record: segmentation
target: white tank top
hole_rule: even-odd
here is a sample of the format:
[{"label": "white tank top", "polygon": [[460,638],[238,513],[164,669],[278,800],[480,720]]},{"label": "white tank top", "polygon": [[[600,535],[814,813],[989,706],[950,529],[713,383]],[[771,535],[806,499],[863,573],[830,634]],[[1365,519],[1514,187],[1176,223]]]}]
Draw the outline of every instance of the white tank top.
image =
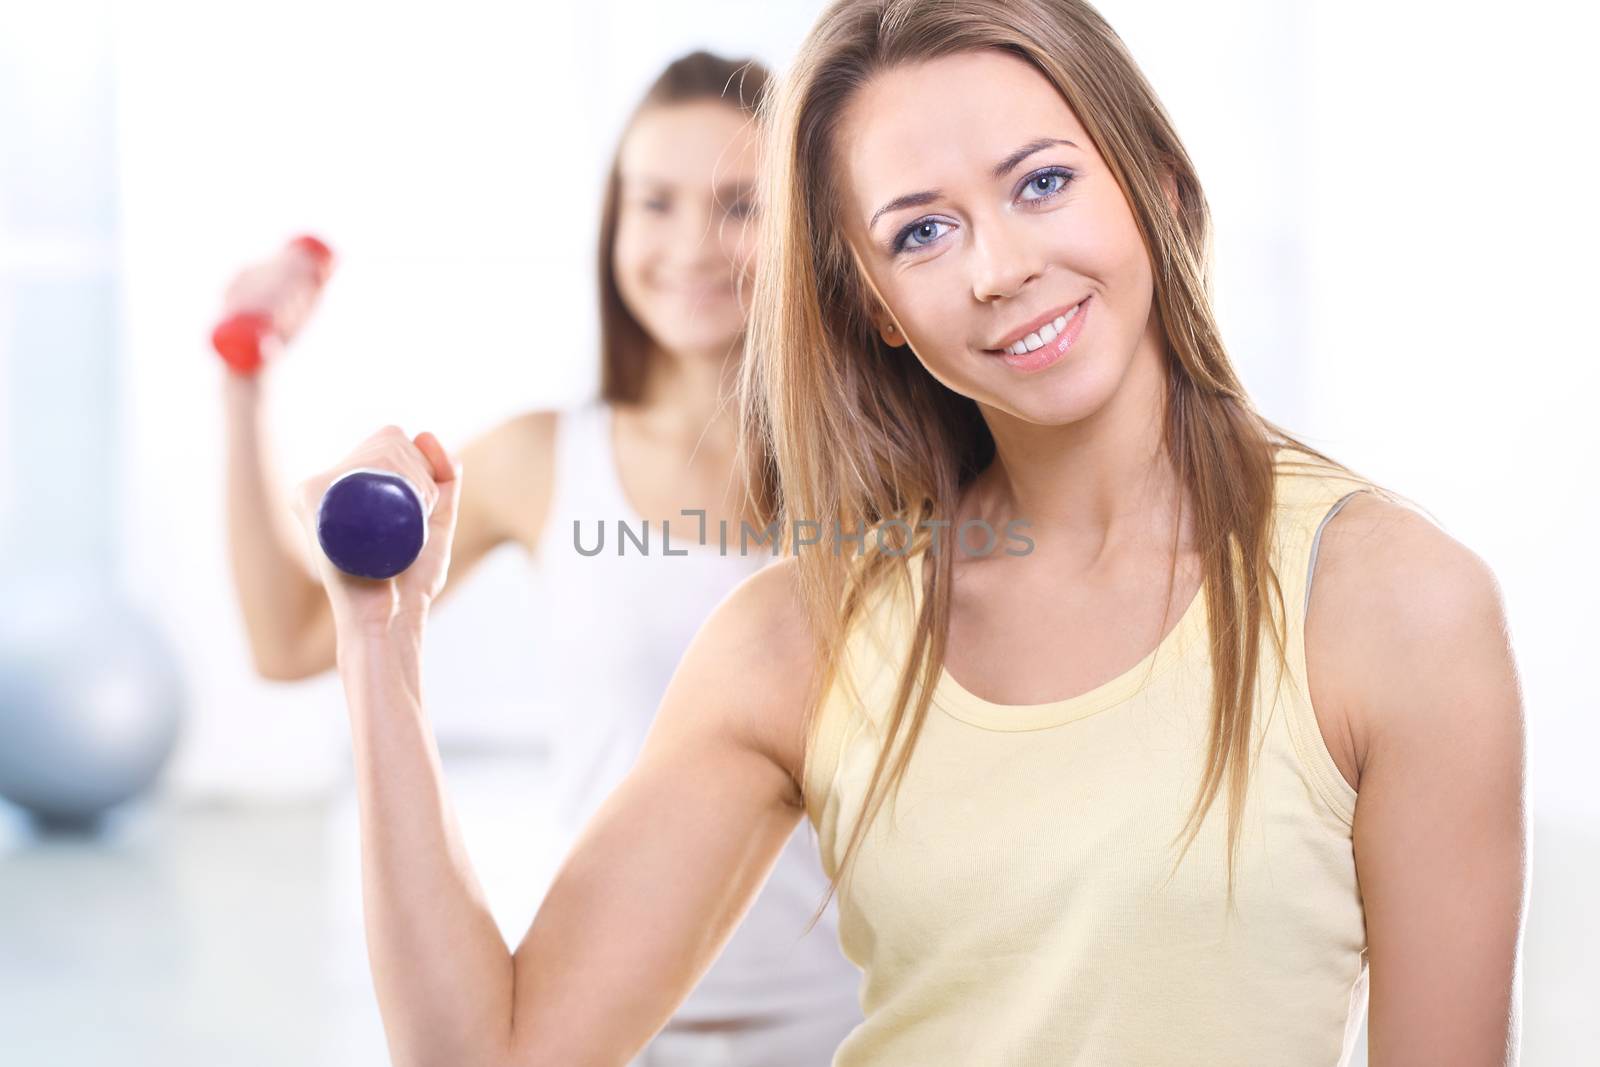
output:
[{"label": "white tank top", "polygon": [[[535,656],[552,734],[552,765],[563,828],[573,837],[634,764],[673,671],[704,620],[733,587],[773,559],[770,546],[753,546],[741,556],[737,529],[729,528],[725,554],[716,528],[708,526],[703,547],[696,517],[668,518],[665,544],[659,522],[640,519],[622,492],[612,443],[613,407],[592,400],[561,412],[557,423],[552,496],[536,554]],[[836,905],[832,903],[812,931],[801,935],[827,888],[809,824],[802,819],[745,920],[676,1016],[682,1021],[856,1009],[860,972],[838,948]]]}]

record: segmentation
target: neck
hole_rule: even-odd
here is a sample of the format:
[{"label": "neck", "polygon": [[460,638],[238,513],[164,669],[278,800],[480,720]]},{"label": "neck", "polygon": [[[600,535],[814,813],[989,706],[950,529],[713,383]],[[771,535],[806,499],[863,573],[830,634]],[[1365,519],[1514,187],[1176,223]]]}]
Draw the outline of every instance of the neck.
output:
[{"label": "neck", "polygon": [[[1000,528],[1011,518],[1029,521],[1023,531],[1041,548],[1048,547],[1088,566],[1126,550],[1155,549],[1169,553],[1182,492],[1172,464],[1161,447],[1167,382],[1159,348],[1147,336],[1116,393],[1098,411],[1064,425],[1041,426],[985,406],[984,415],[996,444],[996,460],[974,483],[972,510]],[[1184,514],[1179,551],[1189,548],[1192,516]]]},{"label": "neck", "polygon": [[720,436],[723,431],[731,431],[737,414],[733,398],[743,341],[736,340],[711,349],[683,351],[656,348],[650,354],[650,367],[638,406],[661,431],[698,437],[709,433]]}]

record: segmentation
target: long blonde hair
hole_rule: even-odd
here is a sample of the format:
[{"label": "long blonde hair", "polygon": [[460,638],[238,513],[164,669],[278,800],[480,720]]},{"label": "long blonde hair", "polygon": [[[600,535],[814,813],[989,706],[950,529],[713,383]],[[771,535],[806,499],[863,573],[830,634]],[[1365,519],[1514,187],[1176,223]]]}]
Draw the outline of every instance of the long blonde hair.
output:
[{"label": "long blonde hair", "polygon": [[[1232,906],[1241,811],[1245,793],[1262,620],[1274,595],[1281,611],[1284,595],[1270,564],[1275,448],[1285,447],[1361,481],[1368,481],[1281,429],[1255,411],[1226,353],[1212,312],[1210,214],[1197,175],[1168,115],[1118,36],[1092,7],[1078,0],[837,0],[820,16],[766,107],[760,247],[746,359],[740,375],[740,432],[753,508],[764,525],[774,521],[787,533],[797,521],[850,533],[898,519],[913,531],[901,553],[798,552],[798,579],[817,646],[807,736],[838,667],[847,634],[871,591],[895,575],[924,583],[923,603],[883,735],[885,742],[829,894],[839,887],[889,789],[898,789],[920,733],[946,652],[953,552],[938,552],[929,576],[911,575],[904,558],[926,544],[923,522],[953,517],[961,489],[994,458],[994,443],[975,402],[943,387],[921,365],[881,342],[869,313],[875,305],[842,234],[833,134],[850,99],[872,76],[890,68],[966,51],[997,49],[1031,63],[1071,105],[1123,192],[1152,261],[1155,303],[1166,341],[1163,446],[1174,465],[1201,546],[1214,682],[1205,772],[1186,826],[1182,860],[1225,780],[1229,791],[1227,899]],[[1164,173],[1176,181],[1176,213],[1161,184]],[[1285,637],[1270,627],[1280,659]]]}]

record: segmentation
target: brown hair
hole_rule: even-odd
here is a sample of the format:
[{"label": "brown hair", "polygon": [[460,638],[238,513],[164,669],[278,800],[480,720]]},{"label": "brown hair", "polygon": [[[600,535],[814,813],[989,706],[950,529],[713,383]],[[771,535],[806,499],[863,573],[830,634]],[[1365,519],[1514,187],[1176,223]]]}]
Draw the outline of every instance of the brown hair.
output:
[{"label": "brown hair", "polygon": [[[909,529],[909,553],[929,546],[925,521],[951,519],[961,490],[994,456],[994,443],[974,401],[948,390],[920,365],[882,343],[870,315],[875,302],[842,234],[833,136],[847,103],[871,77],[892,67],[966,51],[997,49],[1031,63],[1073,108],[1127,199],[1150,257],[1168,381],[1163,402],[1163,448],[1173,462],[1202,552],[1213,671],[1209,750],[1180,863],[1226,778],[1229,799],[1227,895],[1231,908],[1263,619],[1274,595],[1282,615],[1283,593],[1270,564],[1275,448],[1301,453],[1286,465],[1323,464],[1392,496],[1258,414],[1230,363],[1211,308],[1209,209],[1194,168],[1168,115],[1118,36],[1083,0],[965,0],[958,4],[894,0],[836,0],[820,16],[768,107],[761,192],[762,219],[746,360],[741,369],[741,446],[758,521],[789,531],[798,519],[826,530]],[[835,679],[847,634],[870,593],[885,579],[925,582],[922,608],[900,676],[867,795],[829,890],[838,889],[890,787],[897,792],[924,721],[946,651],[953,552],[938,552],[927,580],[905,565],[905,553],[799,552],[797,574],[816,643],[817,675],[807,713],[809,767],[818,711]],[[1176,211],[1162,186],[1163,176],[1176,182]],[[1270,629],[1280,658],[1285,638]]]},{"label": "brown hair", "polygon": [[598,249],[598,285],[600,308],[601,399],[608,403],[637,401],[642,393],[648,369],[652,342],[644,327],[627,307],[615,280],[614,257],[621,185],[620,162],[622,144],[635,119],[648,108],[717,99],[754,117],[768,89],[769,71],[755,59],[727,59],[702,50],[682,56],[670,63],[650,86],[632,112],[617,142],[604,191]]}]

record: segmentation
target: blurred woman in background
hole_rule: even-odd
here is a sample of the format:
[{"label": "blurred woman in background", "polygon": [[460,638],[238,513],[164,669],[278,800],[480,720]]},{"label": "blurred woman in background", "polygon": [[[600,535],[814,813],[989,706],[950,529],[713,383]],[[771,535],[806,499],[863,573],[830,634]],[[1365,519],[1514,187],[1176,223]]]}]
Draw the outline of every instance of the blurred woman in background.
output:
[{"label": "blurred woman in background", "polygon": [[[719,548],[720,523],[735,533],[751,513],[735,457],[736,411],[731,401],[743,350],[746,288],[753,251],[757,141],[753,116],[768,79],[760,64],[695,52],[670,64],[646,93],[624,129],[606,186],[599,244],[601,383],[599,399],[568,410],[534,410],[506,420],[462,447],[463,484],[449,576],[439,596],[460,585],[491,550],[510,541],[524,546],[543,572],[537,658],[544,668],[542,701],[563,710],[553,769],[566,827],[575,833],[633,764],[673,670],[700,624],[727,592],[772,556]],[[805,931],[828,887],[806,826],[794,832],[742,924],[677,1013],[635,1063],[799,1067],[823,1064],[856,1021],[859,971],[840,954],[831,910],[810,934]],[[255,665],[266,678],[292,680],[319,674],[335,666],[335,625],[327,597],[285,506],[286,496],[269,472],[263,375],[227,375],[228,513],[233,571]],[[646,519],[651,551],[578,553],[593,550],[596,536],[621,537],[619,523],[638,531]],[[662,558],[664,528],[674,555]]]}]

